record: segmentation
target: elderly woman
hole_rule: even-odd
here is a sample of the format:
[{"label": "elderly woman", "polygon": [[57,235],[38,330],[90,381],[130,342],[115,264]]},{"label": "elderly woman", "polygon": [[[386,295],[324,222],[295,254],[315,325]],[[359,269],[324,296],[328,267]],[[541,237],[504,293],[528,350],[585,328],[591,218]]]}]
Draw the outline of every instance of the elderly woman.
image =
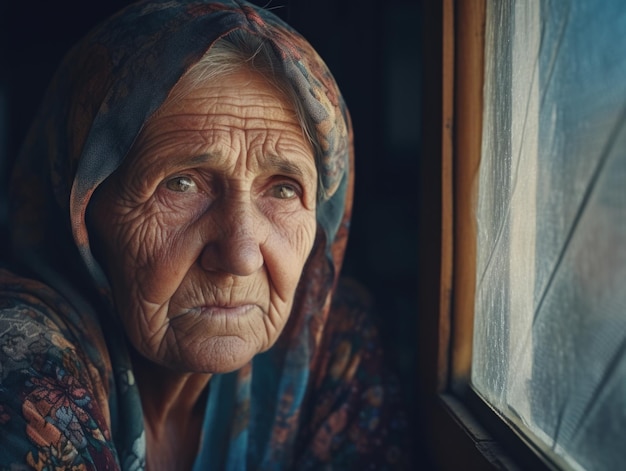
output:
[{"label": "elderly woman", "polygon": [[14,264],[0,273],[0,462],[3,468],[27,466],[37,469],[328,469],[388,469],[405,467],[403,421],[394,384],[385,370],[375,331],[368,321],[359,291],[338,280],[350,211],[352,180],[351,130],[347,110],[327,67],[304,39],[274,16],[243,1],[146,1],[134,4],[98,27],[71,51],[56,75],[16,165],[11,188],[11,223]]}]

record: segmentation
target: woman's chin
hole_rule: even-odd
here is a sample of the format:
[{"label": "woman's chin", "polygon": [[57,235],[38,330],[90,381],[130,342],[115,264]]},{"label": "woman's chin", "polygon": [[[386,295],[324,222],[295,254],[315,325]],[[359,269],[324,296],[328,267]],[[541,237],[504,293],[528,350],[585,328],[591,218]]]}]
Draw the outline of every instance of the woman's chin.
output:
[{"label": "woman's chin", "polygon": [[170,362],[166,361],[171,369],[192,373],[215,374],[228,373],[236,370],[248,364],[256,354],[262,351],[256,343],[236,336],[221,336],[216,338],[208,339],[203,344],[194,348],[190,345],[180,347],[179,358]]}]

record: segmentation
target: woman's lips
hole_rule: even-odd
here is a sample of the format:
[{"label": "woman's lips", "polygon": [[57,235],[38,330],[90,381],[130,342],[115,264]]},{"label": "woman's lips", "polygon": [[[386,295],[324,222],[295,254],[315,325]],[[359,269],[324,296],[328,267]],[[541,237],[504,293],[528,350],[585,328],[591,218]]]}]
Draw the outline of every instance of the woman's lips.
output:
[{"label": "woman's lips", "polygon": [[244,305],[230,306],[202,306],[198,308],[200,314],[204,315],[233,317],[244,316],[248,314],[252,310],[256,307],[254,304],[242,304]]}]

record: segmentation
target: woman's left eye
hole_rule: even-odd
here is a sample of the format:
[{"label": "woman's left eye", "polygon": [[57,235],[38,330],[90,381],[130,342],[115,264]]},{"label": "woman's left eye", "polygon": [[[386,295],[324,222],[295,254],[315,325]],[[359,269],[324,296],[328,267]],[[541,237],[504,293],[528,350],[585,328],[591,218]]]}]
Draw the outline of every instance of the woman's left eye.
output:
[{"label": "woman's left eye", "polygon": [[177,192],[193,192],[197,191],[197,186],[195,182],[190,177],[184,176],[180,176],[171,179],[166,182],[167,189]]},{"label": "woman's left eye", "polygon": [[273,186],[272,191],[274,197],[282,199],[289,199],[293,198],[297,195],[297,191],[292,185],[284,184]]}]

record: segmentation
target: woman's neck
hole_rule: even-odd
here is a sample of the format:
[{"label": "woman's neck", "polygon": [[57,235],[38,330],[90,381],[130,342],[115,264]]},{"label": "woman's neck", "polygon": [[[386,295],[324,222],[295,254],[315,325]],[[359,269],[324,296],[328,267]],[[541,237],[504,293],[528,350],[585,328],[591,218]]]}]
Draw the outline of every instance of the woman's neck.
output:
[{"label": "woman's neck", "polygon": [[211,374],[178,373],[150,362],[135,352],[131,355],[136,379],[140,394],[146,432],[146,456],[148,467],[151,471],[173,469],[181,470],[190,469],[197,454],[210,378]]}]

